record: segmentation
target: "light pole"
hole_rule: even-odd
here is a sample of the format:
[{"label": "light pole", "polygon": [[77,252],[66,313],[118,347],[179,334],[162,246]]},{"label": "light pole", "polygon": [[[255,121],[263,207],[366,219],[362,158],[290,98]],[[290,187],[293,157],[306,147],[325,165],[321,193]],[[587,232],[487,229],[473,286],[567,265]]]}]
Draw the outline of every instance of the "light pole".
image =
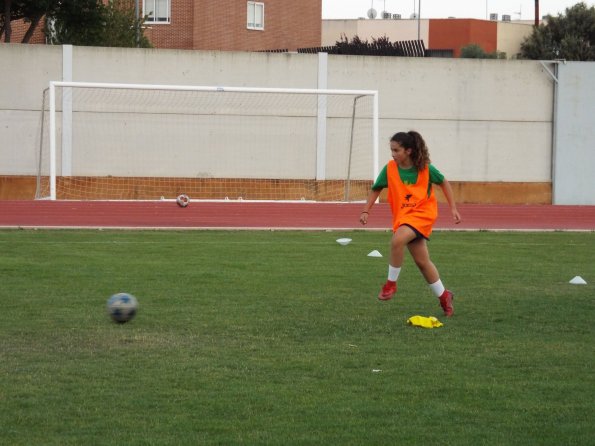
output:
[{"label": "light pole", "polygon": [[136,47],[138,48],[140,45],[140,30],[139,11],[140,9],[139,4],[140,0],[135,0],[135,18],[136,38]]},{"label": "light pole", "polygon": [[421,0],[418,0],[418,12],[417,16],[418,22],[418,42],[420,39],[420,29],[421,11]]}]

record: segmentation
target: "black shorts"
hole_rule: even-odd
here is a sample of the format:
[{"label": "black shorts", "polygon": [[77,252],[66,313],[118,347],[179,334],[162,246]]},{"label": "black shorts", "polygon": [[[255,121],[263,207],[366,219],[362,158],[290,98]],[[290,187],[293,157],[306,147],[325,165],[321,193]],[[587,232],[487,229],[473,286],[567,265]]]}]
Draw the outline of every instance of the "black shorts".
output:
[{"label": "black shorts", "polygon": [[416,237],[411,241],[419,240],[417,239],[422,239],[429,240],[429,238],[425,236],[414,227],[408,224],[404,224],[400,226],[406,226],[413,230],[413,231],[416,235]]}]

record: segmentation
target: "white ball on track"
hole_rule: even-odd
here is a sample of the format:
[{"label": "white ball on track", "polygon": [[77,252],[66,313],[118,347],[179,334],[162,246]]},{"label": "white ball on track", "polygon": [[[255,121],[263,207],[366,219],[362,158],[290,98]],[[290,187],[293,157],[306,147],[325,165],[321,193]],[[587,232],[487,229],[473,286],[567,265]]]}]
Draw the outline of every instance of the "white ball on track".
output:
[{"label": "white ball on track", "polygon": [[177,204],[181,207],[186,207],[188,206],[190,201],[189,197],[185,194],[180,194],[176,199]]}]

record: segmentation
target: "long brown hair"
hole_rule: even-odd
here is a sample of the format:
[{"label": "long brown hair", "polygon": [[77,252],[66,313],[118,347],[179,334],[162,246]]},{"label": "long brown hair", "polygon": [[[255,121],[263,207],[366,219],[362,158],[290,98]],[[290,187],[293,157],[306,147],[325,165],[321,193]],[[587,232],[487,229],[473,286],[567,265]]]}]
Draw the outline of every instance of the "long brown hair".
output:
[{"label": "long brown hair", "polygon": [[411,158],[413,163],[417,170],[421,170],[431,163],[429,151],[423,138],[417,131],[410,131],[408,132],[399,132],[393,135],[390,141],[394,141],[406,149],[411,149]]}]

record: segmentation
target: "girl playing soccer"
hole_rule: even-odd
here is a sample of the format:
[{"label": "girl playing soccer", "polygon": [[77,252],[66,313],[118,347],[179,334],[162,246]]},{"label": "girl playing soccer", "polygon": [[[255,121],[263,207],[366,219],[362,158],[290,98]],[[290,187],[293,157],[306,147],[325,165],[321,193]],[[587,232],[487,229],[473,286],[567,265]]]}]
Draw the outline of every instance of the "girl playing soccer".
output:
[{"label": "girl playing soccer", "polygon": [[460,223],[461,218],[454,201],[451,186],[444,176],[430,163],[430,156],[424,140],[420,134],[414,131],[396,133],[390,140],[390,147],[393,160],[384,167],[376,180],[368,197],[366,205],[360,216],[360,221],[364,226],[367,222],[369,212],[384,188],[388,188],[388,198],[393,218],[393,232],[387,281],[382,288],[378,296],[379,300],[390,300],[397,291],[397,282],[403,261],[406,246],[433,292],[438,298],[445,315],[450,317],[454,312],[452,303],[453,293],[446,289],[442,283],[437,269],[430,259],[427,243],[437,216],[437,201],[431,184],[436,184],[440,186],[446,198],[453,218],[456,224]]}]

